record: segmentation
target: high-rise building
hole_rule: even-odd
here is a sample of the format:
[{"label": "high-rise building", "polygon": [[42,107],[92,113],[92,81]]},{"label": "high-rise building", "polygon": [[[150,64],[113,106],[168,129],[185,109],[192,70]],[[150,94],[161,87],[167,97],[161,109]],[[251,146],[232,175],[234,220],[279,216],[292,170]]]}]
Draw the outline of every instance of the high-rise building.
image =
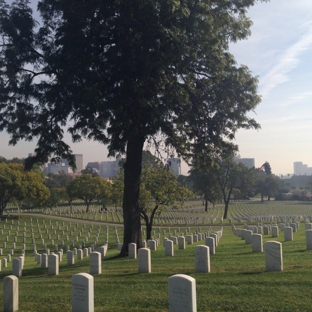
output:
[{"label": "high-rise building", "polygon": [[80,172],[84,169],[83,164],[83,154],[73,154],[74,158],[75,156],[76,166],[76,170],[73,171],[75,172]]},{"label": "high-rise building", "polygon": [[302,175],[303,173],[303,163],[301,161],[297,161],[293,163],[294,167],[294,175]]},{"label": "high-rise building", "polygon": [[[75,159],[76,165],[76,169],[72,172],[78,173],[82,171],[84,169],[83,164],[83,154],[73,154],[73,155]],[[68,160],[67,159],[63,159],[61,160],[65,165],[69,166]]]},{"label": "high-rise building", "polygon": [[46,167],[43,168],[43,172],[47,175],[51,173],[55,174],[62,173],[69,173],[69,168],[68,164],[62,163],[48,163]]},{"label": "high-rise building", "polygon": [[234,160],[236,163],[241,163],[246,166],[246,167],[251,168],[255,167],[255,159],[253,158],[245,158],[235,157]]},{"label": "high-rise building", "polygon": [[101,162],[100,175],[104,178],[116,177],[119,170],[120,169],[119,164],[121,157],[118,153],[114,161],[103,161]]},{"label": "high-rise building", "polygon": [[169,169],[174,175],[179,176],[181,173],[181,162],[180,158],[170,158],[167,160],[167,164]]},{"label": "high-rise building", "polygon": [[88,162],[86,167],[88,167],[94,169],[96,169],[99,173],[101,166],[101,162]]}]

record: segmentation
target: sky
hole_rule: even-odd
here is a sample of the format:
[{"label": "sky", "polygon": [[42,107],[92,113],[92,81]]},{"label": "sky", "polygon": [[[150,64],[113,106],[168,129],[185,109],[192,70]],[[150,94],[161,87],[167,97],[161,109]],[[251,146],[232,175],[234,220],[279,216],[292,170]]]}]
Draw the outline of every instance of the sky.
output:
[{"label": "sky", "polygon": [[[261,125],[261,130],[239,130],[236,135],[235,143],[239,146],[239,153],[242,158],[255,158],[255,166],[260,167],[266,160],[270,163],[273,173],[278,175],[293,174],[293,162],[301,161],[312,168],[312,12],[312,0],[272,0],[262,3],[258,1],[256,5],[250,8],[247,14],[253,22],[251,30],[252,34],[248,39],[231,45],[229,50],[235,57],[238,64],[247,65],[253,75],[257,76],[259,81],[258,93],[262,96],[262,101],[254,111],[249,114]],[[89,141],[73,144],[68,137],[67,143],[71,145],[73,152],[77,154],[83,154],[85,166],[89,161],[99,161],[110,160],[106,157],[108,153],[105,146]],[[25,157],[35,149],[35,143],[20,142],[14,147],[8,145],[8,135],[2,132],[0,136],[0,155],[7,158],[18,157]],[[185,163],[182,167],[182,173],[186,174],[188,169]]]}]

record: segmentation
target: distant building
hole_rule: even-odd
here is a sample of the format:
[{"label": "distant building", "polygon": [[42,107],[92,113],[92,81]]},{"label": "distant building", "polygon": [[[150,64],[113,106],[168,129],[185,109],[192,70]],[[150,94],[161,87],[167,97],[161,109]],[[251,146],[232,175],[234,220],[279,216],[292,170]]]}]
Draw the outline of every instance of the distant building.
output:
[{"label": "distant building", "polygon": [[43,172],[47,175],[51,173],[55,174],[62,173],[62,172],[68,174],[69,172],[69,168],[68,164],[62,163],[48,163],[46,167],[43,168]]},{"label": "distant building", "polygon": [[119,163],[121,159],[121,157],[119,154],[115,157],[117,158],[113,161],[102,161],[99,173],[101,177],[105,178],[116,177],[119,170],[120,170]]},{"label": "distant building", "polygon": [[74,158],[75,156],[76,166],[76,170],[73,171],[75,172],[80,172],[84,169],[83,162],[83,154],[73,154]]},{"label": "distant building", "polygon": [[180,158],[169,158],[167,161],[167,165],[169,169],[174,175],[179,176],[181,173],[181,162]]},{"label": "distant building", "polygon": [[[54,162],[46,164],[44,168],[43,167],[43,171],[47,176],[49,173],[53,173],[56,174],[62,172],[67,173],[65,174],[71,173],[73,172],[69,165],[69,163],[67,159],[61,159],[61,162],[59,163],[54,163]],[[80,173],[83,168],[83,155],[81,154],[73,154],[74,158],[75,156],[76,166],[76,170],[74,170],[74,173]]]},{"label": "distant building", "polygon": [[[80,171],[84,169],[83,164],[83,154],[73,154],[73,155],[75,159],[76,165],[76,169],[72,171],[76,173],[82,172]],[[68,160],[67,159],[63,159],[61,160],[65,165],[69,166]]]},{"label": "distant building", "polygon": [[303,163],[301,161],[297,161],[293,163],[294,167],[294,175],[303,175]]},{"label": "distant building", "polygon": [[240,163],[244,165],[249,168],[251,168],[255,167],[255,159],[253,158],[245,158],[235,157],[234,160],[236,163]]},{"label": "distant building", "polygon": [[98,171],[96,172],[100,172],[101,166],[101,162],[88,162],[86,167],[93,168],[91,169],[95,169]]}]

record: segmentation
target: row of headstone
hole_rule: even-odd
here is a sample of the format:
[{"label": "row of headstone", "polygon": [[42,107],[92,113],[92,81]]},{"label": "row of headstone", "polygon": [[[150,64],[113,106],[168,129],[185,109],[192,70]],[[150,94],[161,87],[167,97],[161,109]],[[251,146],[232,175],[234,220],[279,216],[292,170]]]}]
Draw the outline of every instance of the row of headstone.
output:
[{"label": "row of headstone", "polygon": [[[246,244],[253,244],[253,240],[260,241],[261,239],[259,235],[263,236],[262,235],[256,233],[262,233],[259,231],[255,230],[256,226],[255,228],[254,226],[254,231],[249,228],[253,228],[249,225],[248,227],[243,229],[237,228],[233,225],[232,228],[233,233],[237,236],[244,240]],[[284,240],[287,241],[293,241],[293,235],[294,231],[297,231],[297,225],[294,224],[293,226],[284,226],[283,224],[282,228],[284,233]],[[277,226],[265,226],[263,231],[264,235],[268,235],[269,228],[270,229],[272,230],[272,238],[275,237],[279,237],[279,227]],[[265,230],[268,229],[268,231]]]},{"label": "row of headstone", "polygon": [[[15,243],[12,244],[12,248],[10,251],[10,255],[13,256],[14,254],[15,249],[16,245]],[[92,251],[94,251],[95,248],[98,241],[97,237],[93,244],[91,244]],[[47,247],[47,245],[43,244],[43,247],[45,251],[48,255],[50,254],[50,250]],[[23,244],[21,253],[24,254],[25,254],[26,246],[27,245]],[[36,243],[35,245],[33,240],[33,250],[35,254],[37,252],[36,248],[37,250]],[[83,240],[82,244],[79,245],[78,248],[81,248],[85,246],[85,242]],[[58,245],[54,245],[55,252],[56,251],[58,251],[59,247]],[[70,249],[70,246],[68,245],[64,247],[66,247],[66,251]],[[0,255],[4,254],[3,253],[3,251],[1,247],[0,249]],[[4,242],[3,245],[4,248],[6,248],[6,242]],[[74,246],[74,242],[73,240],[71,245],[72,247]],[[63,241],[60,243],[64,245],[64,241]],[[44,241],[42,238],[42,243],[44,243]],[[54,244],[54,241],[52,241],[52,244]],[[73,250],[77,250],[77,248],[73,248],[75,249]],[[75,255],[78,252],[76,251]],[[7,260],[10,261],[10,259]]]},{"label": "row of headstone", "polygon": [[[195,279],[189,276],[181,274],[170,276],[168,280],[169,311],[174,312],[178,311],[181,312],[197,312],[196,287],[196,283]],[[83,312],[90,311],[94,311],[94,281],[93,276],[86,273],[80,273],[72,276],[72,311]]]},{"label": "row of headstone", "polygon": [[[197,312],[196,286],[196,282],[194,278],[183,274],[177,274],[168,278],[168,286],[169,312]],[[72,311],[77,312],[94,312],[94,280],[93,276],[87,273],[78,273],[73,276],[71,281],[72,295]],[[3,297],[4,311],[18,311],[19,307],[19,286],[18,279],[15,275],[5,276],[4,280]]]}]

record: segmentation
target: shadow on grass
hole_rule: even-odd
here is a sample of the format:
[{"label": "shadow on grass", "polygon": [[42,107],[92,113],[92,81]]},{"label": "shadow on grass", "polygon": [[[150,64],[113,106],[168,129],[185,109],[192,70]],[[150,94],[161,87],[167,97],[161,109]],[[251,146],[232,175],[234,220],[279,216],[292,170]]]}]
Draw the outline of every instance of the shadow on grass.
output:
[{"label": "shadow on grass", "polygon": [[310,202],[298,202],[295,204],[300,205],[308,205],[312,206],[312,201]]},{"label": "shadow on grass", "polygon": [[128,259],[128,257],[124,256],[120,256],[120,254],[117,254],[117,255],[106,257],[108,258],[104,257],[104,261],[109,261],[119,259]]},{"label": "shadow on grass", "polygon": [[259,271],[257,272],[242,272],[237,275],[259,275],[265,273],[263,271]]}]

